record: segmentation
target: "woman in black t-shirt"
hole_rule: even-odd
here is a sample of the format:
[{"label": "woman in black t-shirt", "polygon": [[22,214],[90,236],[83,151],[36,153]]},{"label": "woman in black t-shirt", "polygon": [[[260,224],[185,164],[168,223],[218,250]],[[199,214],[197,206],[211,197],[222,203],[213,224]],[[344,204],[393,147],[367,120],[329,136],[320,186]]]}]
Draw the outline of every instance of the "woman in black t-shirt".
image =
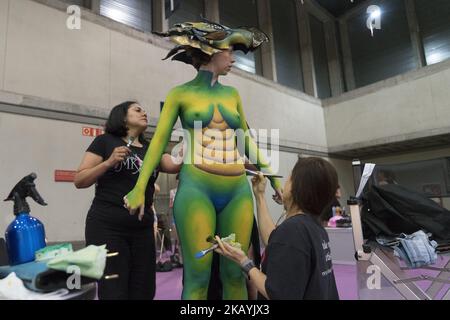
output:
[{"label": "woman in black t-shirt", "polygon": [[320,216],[326,206],[332,201],[338,186],[337,173],[330,163],[320,158],[311,157],[299,159],[285,185],[283,193],[283,203],[286,210],[286,220],[276,228],[269,214],[264,196],[266,181],[262,175],[254,177],[252,180],[257,208],[258,223],[261,237],[266,248],[262,262],[262,272],[255,265],[245,254],[242,250],[235,248],[216,237],[220,247],[217,252],[239,263],[263,297],[260,298],[291,300],[300,300],[307,299],[318,300],[339,299],[332,266],[329,241],[327,233],[320,223]]},{"label": "woman in black t-shirt", "polygon": [[135,184],[139,175],[140,168],[148,147],[148,142],[144,140],[143,134],[148,124],[146,112],[137,102],[127,101],[113,108],[106,123],[105,134],[96,137],[87,150],[75,177],[74,183],[77,188],[87,188],[95,184],[95,195],[87,216],[85,233],[86,245],[105,245],[109,252],[118,252],[119,256],[108,258],[104,274],[117,274],[119,278],[99,281],[98,286],[98,299],[153,299],[155,292],[155,241],[153,233],[153,217],[152,206],[154,187],[159,171],[171,173],[179,171],[179,167],[172,160],[171,156],[167,154],[163,156],[159,167],[152,175],[146,191],[146,203],[139,215],[130,215],[128,210],[123,206],[123,197]]}]

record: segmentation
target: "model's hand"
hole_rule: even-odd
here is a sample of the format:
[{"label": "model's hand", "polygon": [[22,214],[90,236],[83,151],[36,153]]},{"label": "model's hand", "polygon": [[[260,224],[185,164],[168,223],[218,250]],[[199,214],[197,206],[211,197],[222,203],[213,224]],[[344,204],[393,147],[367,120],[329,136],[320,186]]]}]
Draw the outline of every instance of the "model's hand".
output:
[{"label": "model's hand", "polygon": [[111,155],[106,161],[106,162],[110,168],[114,167],[119,163],[123,161],[127,158],[131,151],[130,149],[124,146],[120,146],[122,147],[116,147],[113,151]]},{"label": "model's hand", "polygon": [[281,205],[282,203],[283,205],[283,198],[282,196],[283,192],[281,188],[277,188],[279,189],[275,189],[275,193],[272,197],[273,200],[277,203]]},{"label": "model's hand", "polygon": [[272,197],[275,202],[281,205],[283,202],[283,198],[282,196],[283,192],[281,187],[281,183],[279,179],[277,178],[274,177],[270,178],[272,188],[274,189],[275,193]]},{"label": "model's hand", "polygon": [[215,251],[220,254],[239,264],[240,265],[245,261],[248,259],[248,258],[244,252],[240,249],[234,247],[227,243],[222,241],[219,236],[214,236],[217,241],[219,246]]},{"label": "model's hand", "polygon": [[139,220],[142,220],[144,214],[145,200],[145,193],[139,188],[135,187],[134,189],[127,194],[124,198],[124,206],[129,210],[130,214],[135,214],[137,211],[139,214],[138,216]]}]

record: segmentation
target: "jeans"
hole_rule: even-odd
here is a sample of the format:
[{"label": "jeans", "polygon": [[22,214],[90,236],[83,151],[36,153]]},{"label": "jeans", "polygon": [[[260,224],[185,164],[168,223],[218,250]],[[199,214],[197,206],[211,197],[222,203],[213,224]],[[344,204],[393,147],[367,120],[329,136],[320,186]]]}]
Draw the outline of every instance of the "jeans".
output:
[{"label": "jeans", "polygon": [[418,268],[423,266],[430,265],[435,263],[437,259],[437,255],[435,249],[437,246],[437,242],[429,240],[427,235],[421,230],[416,232],[411,235],[406,236],[404,239],[400,239],[399,245],[394,248],[395,251],[395,255],[401,258],[406,262],[409,267]]}]

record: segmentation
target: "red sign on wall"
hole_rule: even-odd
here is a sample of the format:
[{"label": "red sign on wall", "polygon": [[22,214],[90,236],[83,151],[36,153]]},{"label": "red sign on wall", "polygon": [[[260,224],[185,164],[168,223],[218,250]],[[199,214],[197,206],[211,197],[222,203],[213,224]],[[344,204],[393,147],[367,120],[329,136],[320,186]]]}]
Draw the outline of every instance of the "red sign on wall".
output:
[{"label": "red sign on wall", "polygon": [[73,182],[75,177],[76,171],[72,170],[55,170],[54,176],[55,180],[55,182]]},{"label": "red sign on wall", "polygon": [[82,135],[84,136],[88,136],[95,137],[100,135],[104,133],[104,129],[102,128],[84,127],[82,129]]}]

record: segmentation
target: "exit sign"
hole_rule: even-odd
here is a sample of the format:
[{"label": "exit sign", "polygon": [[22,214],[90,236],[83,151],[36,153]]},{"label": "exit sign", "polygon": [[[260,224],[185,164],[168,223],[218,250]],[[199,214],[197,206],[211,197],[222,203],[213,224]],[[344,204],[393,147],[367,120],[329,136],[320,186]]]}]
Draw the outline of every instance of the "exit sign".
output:
[{"label": "exit sign", "polygon": [[82,135],[85,136],[95,137],[100,135],[104,133],[104,129],[102,128],[84,127],[82,129]]},{"label": "exit sign", "polygon": [[55,170],[54,175],[55,182],[73,182],[74,180],[75,175],[77,171],[71,170]]}]

